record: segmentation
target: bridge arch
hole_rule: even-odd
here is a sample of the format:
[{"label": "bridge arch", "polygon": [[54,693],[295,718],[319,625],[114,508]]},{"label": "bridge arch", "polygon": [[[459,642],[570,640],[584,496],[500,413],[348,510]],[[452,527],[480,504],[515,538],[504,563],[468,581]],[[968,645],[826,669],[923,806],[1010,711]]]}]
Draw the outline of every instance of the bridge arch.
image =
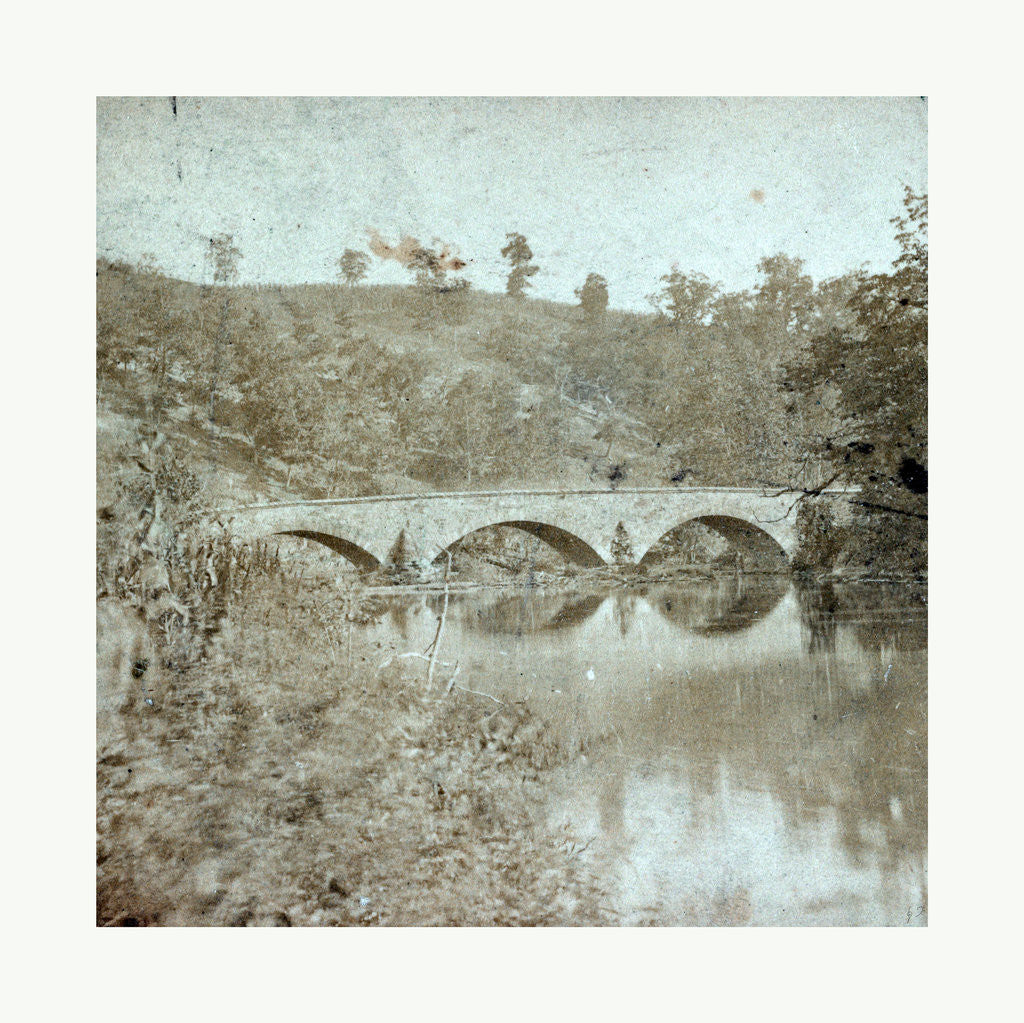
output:
[{"label": "bridge arch", "polygon": [[273,535],[280,536],[292,536],[315,541],[342,555],[358,569],[363,572],[371,572],[380,568],[381,564],[378,558],[358,545],[341,537],[323,532],[301,529],[279,531]]},{"label": "bridge arch", "polygon": [[607,565],[605,559],[589,544],[574,533],[546,522],[522,520],[505,520],[474,527],[446,545],[433,560],[435,564],[440,562],[451,549],[466,538],[483,529],[498,527],[511,527],[537,537],[573,563],[585,567],[599,567]]},{"label": "bridge arch", "polygon": [[648,566],[658,561],[658,547],[674,533],[691,524],[697,524],[707,527],[734,546],[777,561],[780,566],[789,564],[787,553],[779,538],[775,537],[764,524],[756,524],[744,518],[718,514],[701,514],[682,520],[663,533],[647,550],[639,560],[639,565]]}]

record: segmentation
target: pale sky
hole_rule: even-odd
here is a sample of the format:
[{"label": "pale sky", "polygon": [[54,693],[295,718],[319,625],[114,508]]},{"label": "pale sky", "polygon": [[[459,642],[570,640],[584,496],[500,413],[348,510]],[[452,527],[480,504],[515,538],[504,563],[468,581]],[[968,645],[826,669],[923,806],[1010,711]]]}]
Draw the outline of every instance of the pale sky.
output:
[{"label": "pale sky", "polygon": [[[167,273],[193,280],[203,279],[205,243],[212,233],[231,233],[243,255],[240,280],[283,284],[334,280],[336,259],[346,247],[367,250],[367,227],[376,228],[392,244],[405,235],[448,243],[470,264],[464,274],[479,289],[501,292],[509,268],[499,255],[508,231],[525,233],[540,271],[532,278],[534,296],[569,302],[589,271],[606,276],[613,307],[640,309],[672,266],[703,272],[731,289],[753,286],[759,258],[778,252],[801,257],[816,281],[859,267],[886,269],[896,252],[890,218],[900,211],[904,184],[927,189],[927,103],[920,98],[671,99],[613,98],[527,99],[271,99],[200,99],[164,98],[99,99],[97,113],[97,256],[134,260],[150,253]],[[369,283],[408,282],[411,276],[396,264],[372,260]]]}]

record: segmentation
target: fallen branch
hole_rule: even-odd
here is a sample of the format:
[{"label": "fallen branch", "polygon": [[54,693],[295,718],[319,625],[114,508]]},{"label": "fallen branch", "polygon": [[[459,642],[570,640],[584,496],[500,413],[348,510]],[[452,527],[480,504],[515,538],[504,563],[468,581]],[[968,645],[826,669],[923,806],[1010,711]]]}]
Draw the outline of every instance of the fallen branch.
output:
[{"label": "fallen branch", "polygon": [[927,521],[928,517],[927,514],[919,513],[900,509],[889,506],[863,501],[850,501],[851,504],[867,508],[873,510],[877,510],[899,515],[916,518]]},{"label": "fallen branch", "polygon": [[[377,667],[379,672],[391,664],[394,660],[399,659],[414,658],[421,659],[429,662],[430,658],[424,654],[416,652],[407,652],[394,655],[388,658]],[[445,667],[450,667],[452,662],[436,662]]]},{"label": "fallen branch", "polygon": [[431,645],[431,653],[428,667],[427,680],[428,687],[431,685],[439,646],[444,631],[449,601],[449,591],[448,580],[452,562],[452,555],[450,550],[445,550],[447,558],[444,576],[444,601],[441,615],[438,620],[438,627]]},{"label": "fallen branch", "polygon": [[451,677],[450,677],[448,685],[446,689],[446,694],[450,694],[451,691],[455,684],[455,679],[458,675],[461,667],[459,662],[456,662],[455,669]]},{"label": "fallen branch", "polygon": [[460,691],[474,695],[481,696],[491,700],[504,707],[505,703],[490,694],[470,689],[457,685],[452,688],[458,689]]}]

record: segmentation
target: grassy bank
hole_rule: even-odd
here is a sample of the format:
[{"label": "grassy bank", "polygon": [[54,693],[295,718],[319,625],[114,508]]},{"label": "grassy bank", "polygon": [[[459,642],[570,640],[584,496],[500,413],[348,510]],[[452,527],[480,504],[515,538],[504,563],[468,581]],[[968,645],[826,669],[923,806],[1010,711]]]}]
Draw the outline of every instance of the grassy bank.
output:
[{"label": "grassy bank", "polygon": [[131,620],[119,602],[100,605],[106,620],[99,664],[97,922],[109,925],[589,924],[602,922],[601,891],[575,853],[572,837],[547,823],[542,796],[544,779],[567,759],[528,706],[506,704],[454,687],[446,693],[449,669],[441,668],[428,687],[425,662],[379,647],[282,580],[264,581],[231,606],[200,662],[184,671],[168,667],[158,639],[150,629],[132,650],[109,639],[130,634]]},{"label": "grassy bank", "polygon": [[160,438],[125,416],[102,419],[98,445],[97,618],[97,922],[104,925],[568,924],[601,922],[601,892],[574,851],[573,838],[548,822],[541,797],[545,779],[566,760],[530,707],[475,695],[470,677],[448,687],[450,670],[441,663],[428,685],[425,661],[373,643],[359,626],[379,612],[375,600],[350,572],[326,581],[273,549],[244,547],[200,529],[198,512],[247,484],[225,459],[212,477],[186,433]]}]

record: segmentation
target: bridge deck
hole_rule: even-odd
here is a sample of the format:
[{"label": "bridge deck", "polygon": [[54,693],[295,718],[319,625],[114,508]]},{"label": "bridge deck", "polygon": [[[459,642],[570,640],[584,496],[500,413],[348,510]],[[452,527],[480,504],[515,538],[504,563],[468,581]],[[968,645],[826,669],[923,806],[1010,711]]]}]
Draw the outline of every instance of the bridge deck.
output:
[{"label": "bridge deck", "polygon": [[[746,494],[768,497],[799,493],[781,485],[777,487],[732,487],[728,486],[594,489],[580,490],[553,489],[547,490],[527,489],[484,491],[458,491],[371,495],[354,497],[296,500],[234,506],[224,512],[311,506],[338,506],[370,503],[510,497],[538,497],[605,496],[637,494],[693,495],[712,494]],[[851,492],[850,490],[829,489],[822,491],[822,495],[835,495]]]}]

